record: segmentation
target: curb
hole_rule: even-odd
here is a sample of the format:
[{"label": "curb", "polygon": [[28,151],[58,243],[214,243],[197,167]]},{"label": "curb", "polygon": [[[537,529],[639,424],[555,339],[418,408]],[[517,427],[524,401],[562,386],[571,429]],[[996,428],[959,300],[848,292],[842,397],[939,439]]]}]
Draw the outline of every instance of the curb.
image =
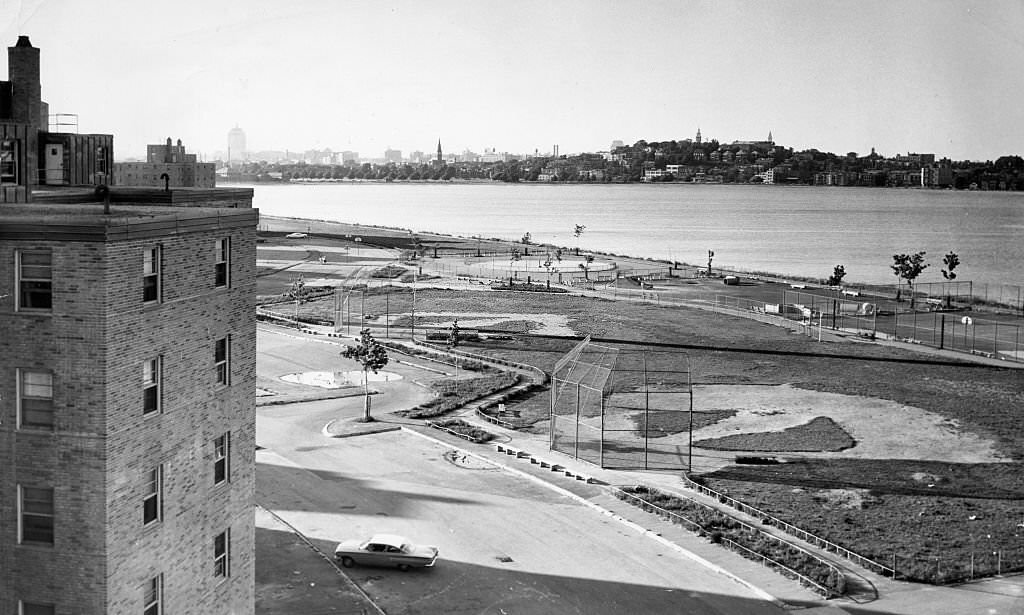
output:
[{"label": "curb", "polygon": [[554,491],[570,499],[617,521],[645,536],[654,540],[663,546],[671,549],[714,572],[720,574],[749,589],[758,597],[784,608],[787,604],[761,588],[745,580],[723,568],[663,537],[659,534],[625,518],[570,491],[536,476],[490,459],[477,453],[463,449],[424,433],[402,426],[403,431],[455,450],[508,472],[529,480]]},{"label": "curb", "polygon": [[354,433],[334,434],[330,432],[330,428],[337,420],[332,418],[321,430],[321,434],[326,437],[333,438],[346,438],[379,433],[384,433],[403,429],[403,427],[399,425],[391,426],[382,426],[378,428],[370,430]]},{"label": "curb", "polygon": [[369,604],[374,608],[379,615],[386,615],[386,612],[378,605],[373,600],[369,595],[336,564],[334,560],[322,551],[307,537],[295,527],[272,510],[257,503],[254,505],[270,514],[276,520],[287,527],[311,549],[331,565],[339,576],[345,579],[350,586],[354,588],[359,595]]}]

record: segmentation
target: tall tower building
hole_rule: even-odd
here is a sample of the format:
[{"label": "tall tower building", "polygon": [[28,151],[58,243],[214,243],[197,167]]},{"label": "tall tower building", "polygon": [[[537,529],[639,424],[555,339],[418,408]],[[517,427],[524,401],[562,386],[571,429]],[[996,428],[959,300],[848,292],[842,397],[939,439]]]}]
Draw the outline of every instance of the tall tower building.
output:
[{"label": "tall tower building", "polygon": [[702,137],[700,128],[698,128],[695,140],[696,144],[701,144],[702,142]]},{"label": "tall tower building", "polygon": [[443,159],[442,148],[440,139],[439,139],[437,147],[437,153],[436,162],[438,163],[442,163]]},{"label": "tall tower building", "polygon": [[228,133],[228,162],[239,162],[245,160],[247,151],[246,136],[243,130],[236,125]]},{"label": "tall tower building", "polygon": [[[252,613],[254,606],[254,554],[255,234],[259,211],[251,208],[252,190],[219,190],[235,207],[212,207],[210,192],[169,196],[162,190],[137,189],[114,194],[113,204],[58,204],[40,196],[33,204],[0,205],[0,429],[0,613],[198,613],[211,614]],[[202,197],[186,207],[152,204],[160,200],[176,203]]]}]

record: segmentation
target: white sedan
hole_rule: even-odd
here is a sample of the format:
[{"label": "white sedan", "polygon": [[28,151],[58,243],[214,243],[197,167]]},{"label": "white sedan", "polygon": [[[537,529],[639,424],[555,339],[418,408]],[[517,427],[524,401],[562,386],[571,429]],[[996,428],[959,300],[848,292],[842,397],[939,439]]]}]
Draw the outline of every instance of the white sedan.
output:
[{"label": "white sedan", "polygon": [[354,565],[395,566],[400,570],[405,571],[413,567],[433,567],[438,555],[438,547],[412,544],[400,536],[389,534],[376,534],[367,540],[353,539],[340,542],[335,550],[335,558],[342,566],[349,567]]}]

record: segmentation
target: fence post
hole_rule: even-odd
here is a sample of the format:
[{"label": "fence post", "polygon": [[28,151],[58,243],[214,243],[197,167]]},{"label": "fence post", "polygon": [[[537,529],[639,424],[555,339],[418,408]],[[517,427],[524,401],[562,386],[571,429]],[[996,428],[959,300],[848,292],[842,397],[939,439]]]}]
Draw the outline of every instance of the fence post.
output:
[{"label": "fence post", "polygon": [[943,350],[944,345],[945,323],[945,314],[940,314],[940,331],[938,348]]},{"label": "fence post", "polygon": [[998,321],[996,321],[994,326],[993,343],[993,357],[998,357],[998,338],[999,340],[998,331]]}]

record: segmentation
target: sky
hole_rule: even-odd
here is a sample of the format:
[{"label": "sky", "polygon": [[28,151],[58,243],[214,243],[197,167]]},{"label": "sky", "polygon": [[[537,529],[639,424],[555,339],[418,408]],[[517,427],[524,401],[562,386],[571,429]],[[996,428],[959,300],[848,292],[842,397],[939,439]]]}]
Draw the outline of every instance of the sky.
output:
[{"label": "sky", "polygon": [[[607,150],[614,139],[628,143],[693,138],[699,127],[705,140],[763,140],[770,131],[777,143],[797,149],[884,154],[922,152],[959,160],[990,160],[1024,151],[1024,0],[807,0],[727,1],[518,0],[514,1],[192,0],[158,3],[121,0],[0,0],[0,42],[11,47],[22,34],[41,50],[42,94],[52,113],[78,113],[79,132],[114,134],[115,158],[144,157],[146,144],[172,138],[206,159],[227,148],[227,132],[236,125],[246,131],[248,150],[354,150],[364,157],[381,157],[385,148],[433,153],[440,138],[445,151],[550,152],[556,143],[562,153]],[[0,78],[6,78],[6,54],[1,55]]]}]

